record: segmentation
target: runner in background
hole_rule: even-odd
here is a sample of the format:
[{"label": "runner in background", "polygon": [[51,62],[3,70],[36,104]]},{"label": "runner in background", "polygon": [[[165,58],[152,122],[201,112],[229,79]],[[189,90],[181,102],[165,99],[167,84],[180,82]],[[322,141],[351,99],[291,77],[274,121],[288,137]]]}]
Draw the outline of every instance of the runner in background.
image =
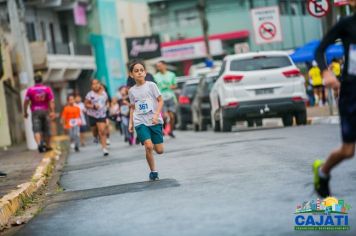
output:
[{"label": "runner in background", "polygon": [[106,140],[107,136],[106,132],[107,128],[107,103],[108,97],[101,84],[97,79],[93,79],[91,84],[92,90],[86,95],[85,102],[85,106],[87,110],[87,114],[89,118],[89,122],[91,129],[92,127],[93,136],[96,137],[99,135],[100,142],[102,147],[103,155],[108,157],[109,153],[107,149],[107,144]]},{"label": "runner in background", "polygon": [[109,109],[111,105],[111,102],[112,100],[107,88],[102,82],[101,84],[102,88],[106,93],[108,97],[107,104],[106,103],[107,107],[107,112],[106,127],[106,131],[107,137],[106,141],[108,146],[110,145],[110,118]]},{"label": "runner in background", "polygon": [[67,104],[64,108],[62,114],[62,121],[63,127],[69,135],[70,136],[71,148],[72,148],[77,152],[79,152],[80,138],[80,128],[82,120],[81,117],[81,109],[75,104],[75,100],[73,95],[69,95],[67,98]]},{"label": "runner in background", "polygon": [[34,137],[36,142],[38,146],[38,150],[40,153],[51,150],[50,143],[51,136],[50,131],[50,119],[54,120],[56,115],[55,114],[55,109],[54,96],[51,88],[43,84],[43,79],[41,74],[37,73],[34,78],[35,85],[29,88],[28,89],[25,96],[24,107],[24,118],[27,119],[28,117],[28,108],[30,105],[32,116],[32,128],[34,133]]},{"label": "runner in background", "polygon": [[[356,0],[349,0],[350,5],[354,11],[353,15],[341,19],[324,37],[316,52],[316,59],[322,72],[325,86],[332,88],[337,97],[339,97],[339,110],[341,126],[342,140],[342,145],[331,153],[325,162],[320,160],[316,160],[313,165],[314,181],[314,187],[319,196],[326,197],[331,195],[329,185],[330,177],[330,172],[339,164],[345,160],[352,158],[355,154],[356,132],[356,47],[356,16],[355,12],[356,8]],[[326,49],[338,39],[341,39],[345,53],[345,63],[340,80],[338,80],[332,71],[328,69],[325,59]]]},{"label": "runner in background", "polygon": [[80,95],[76,95],[75,98],[75,105],[79,107],[80,109],[81,118],[80,135],[80,140],[81,146],[85,146],[85,138],[84,133],[88,131],[87,121],[86,112],[85,104],[82,101],[82,99]]},{"label": "runner in background", "polygon": [[120,112],[121,124],[121,128],[123,132],[125,138],[125,142],[127,142],[130,144],[128,145],[133,145],[135,141],[133,133],[130,133],[129,130],[130,109],[130,103],[128,93],[128,89],[126,86],[122,86],[120,89],[121,97],[118,102],[119,102]]},{"label": "runner in background", "polygon": [[315,104],[317,104],[320,106],[324,105],[323,104],[323,88],[322,77],[321,72],[316,61],[312,61],[312,66],[308,72],[310,81],[313,87],[313,90],[315,98]]},{"label": "runner in background", "polygon": [[156,66],[157,66],[158,73],[156,73],[154,77],[158,87],[162,95],[162,96],[164,103],[163,111],[164,113],[164,118],[165,124],[169,123],[170,125],[170,131],[168,135],[174,138],[175,136],[173,132],[174,128],[175,128],[176,98],[174,91],[177,87],[176,79],[176,75],[172,72],[167,70],[167,65],[165,61],[161,61],[159,62],[158,62]]}]

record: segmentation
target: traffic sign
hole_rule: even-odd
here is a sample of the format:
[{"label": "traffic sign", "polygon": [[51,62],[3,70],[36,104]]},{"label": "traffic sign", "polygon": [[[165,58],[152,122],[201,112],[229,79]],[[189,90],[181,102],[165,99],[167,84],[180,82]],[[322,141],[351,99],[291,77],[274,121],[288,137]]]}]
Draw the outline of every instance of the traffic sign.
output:
[{"label": "traffic sign", "polygon": [[276,32],[276,27],[273,23],[269,22],[262,23],[259,29],[259,33],[262,38],[266,40],[271,40],[276,36],[277,30]]},{"label": "traffic sign", "polygon": [[319,18],[324,16],[327,15],[331,8],[330,3],[328,0],[308,0],[307,5],[308,12],[313,16]]},{"label": "traffic sign", "polygon": [[263,44],[277,42],[282,42],[282,33],[280,19],[280,15],[278,6],[274,6],[272,7],[256,8],[251,10],[251,14],[254,31],[254,33],[256,44]]}]

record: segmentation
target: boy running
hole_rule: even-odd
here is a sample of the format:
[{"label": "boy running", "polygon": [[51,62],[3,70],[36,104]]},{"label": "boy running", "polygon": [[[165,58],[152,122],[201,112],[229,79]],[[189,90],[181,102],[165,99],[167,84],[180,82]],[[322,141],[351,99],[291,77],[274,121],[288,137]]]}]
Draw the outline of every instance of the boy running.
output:
[{"label": "boy running", "polygon": [[93,135],[95,138],[99,134],[100,141],[102,148],[104,157],[109,155],[107,148],[106,131],[107,123],[106,125],[107,113],[107,105],[108,97],[106,93],[97,79],[93,79],[92,82],[92,90],[86,96],[85,101],[85,105],[87,110],[87,114],[89,118],[89,123],[92,129]]},{"label": "boy running", "polygon": [[135,61],[129,65],[130,75],[135,79],[136,85],[129,90],[130,108],[130,113],[129,132],[133,133],[133,128],[134,126],[141,144],[144,144],[146,152],[146,158],[151,171],[149,175],[149,180],[155,180],[159,179],[158,173],[155,165],[155,161],[153,155],[153,150],[155,150],[157,154],[163,154],[163,140],[162,127],[163,121],[161,116],[161,112],[163,105],[162,97],[155,83],[147,81],[145,81],[146,71],[143,62]]},{"label": "boy running", "polygon": [[[337,97],[339,94],[339,109],[341,125],[342,140],[343,142],[340,148],[337,149],[330,154],[325,163],[320,160],[316,160],[313,165],[314,177],[314,187],[316,191],[320,196],[325,197],[330,196],[329,182],[331,170],[340,163],[345,160],[353,157],[355,153],[356,131],[356,47],[356,13],[340,20],[327,34],[322,41],[316,53],[316,59],[322,72],[325,86],[333,88]],[[345,55],[345,64],[340,81],[335,77],[332,71],[328,70],[325,59],[325,53],[328,46],[334,43],[337,39],[341,39],[344,47]],[[349,3],[355,12],[356,6],[356,0],[349,0]]]},{"label": "boy running", "polygon": [[62,120],[64,129],[69,133],[71,143],[71,147],[77,152],[79,152],[80,138],[81,115],[81,111],[79,107],[75,105],[75,100],[73,95],[69,95],[67,99],[67,104],[64,108],[62,114]]}]

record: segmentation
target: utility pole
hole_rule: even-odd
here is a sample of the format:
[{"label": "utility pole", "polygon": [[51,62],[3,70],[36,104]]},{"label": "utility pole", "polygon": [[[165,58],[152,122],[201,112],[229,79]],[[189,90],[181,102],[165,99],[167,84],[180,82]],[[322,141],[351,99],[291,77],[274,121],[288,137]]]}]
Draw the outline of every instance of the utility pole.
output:
[{"label": "utility pole", "polygon": [[[29,46],[28,40],[27,39],[24,21],[25,21],[24,4],[22,0],[18,0],[19,5],[21,9],[18,9],[16,0],[7,0],[7,5],[9,14],[10,22],[11,34],[14,36],[16,52],[16,57],[18,68],[18,73],[20,81],[20,92],[21,100],[22,104],[23,104],[27,88],[33,84],[33,66]],[[33,150],[37,149],[37,145],[34,139],[31,122],[30,123],[31,118],[30,116],[26,119],[24,119],[24,125],[27,144],[28,149]]]},{"label": "utility pole", "polygon": [[206,0],[198,0],[197,9],[198,7],[199,14],[203,32],[204,39],[206,50],[207,55],[205,56],[209,59],[213,58],[212,57],[210,51],[210,47],[208,33],[209,26],[206,15]]}]

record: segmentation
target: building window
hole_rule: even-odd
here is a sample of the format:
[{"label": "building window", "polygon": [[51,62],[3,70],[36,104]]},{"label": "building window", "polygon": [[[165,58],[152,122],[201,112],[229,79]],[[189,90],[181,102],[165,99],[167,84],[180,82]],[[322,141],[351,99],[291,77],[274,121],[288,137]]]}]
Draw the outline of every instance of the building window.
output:
[{"label": "building window", "polygon": [[191,26],[198,25],[199,23],[199,14],[196,8],[190,8],[186,9],[176,10],[176,16],[179,26],[185,27],[187,26]]},{"label": "building window", "polygon": [[156,14],[158,15],[152,15],[151,18],[151,24],[153,31],[159,31],[163,29],[167,29],[169,25],[169,19],[168,15]]},{"label": "building window", "polygon": [[293,16],[300,15],[306,15],[306,1],[300,0],[291,0],[293,1],[287,0],[279,0],[279,4],[281,15],[295,15]]},{"label": "building window", "polygon": [[31,42],[36,41],[36,37],[35,26],[33,22],[29,22],[27,23],[26,24],[26,29],[28,40]]}]

